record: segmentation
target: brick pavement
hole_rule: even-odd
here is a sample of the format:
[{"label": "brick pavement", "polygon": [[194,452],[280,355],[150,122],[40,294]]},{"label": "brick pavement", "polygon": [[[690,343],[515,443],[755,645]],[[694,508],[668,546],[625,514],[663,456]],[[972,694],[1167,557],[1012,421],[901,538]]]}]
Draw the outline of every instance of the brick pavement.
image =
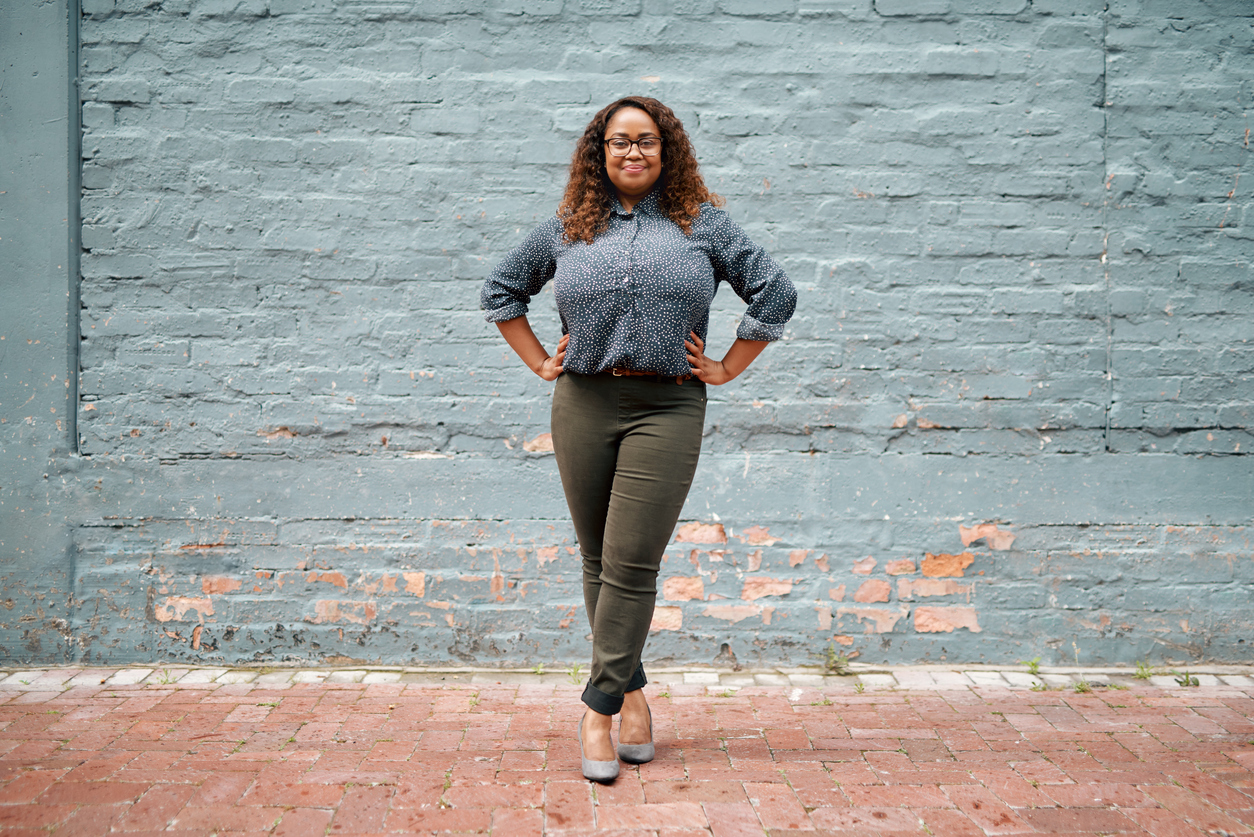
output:
[{"label": "brick pavement", "polygon": [[[861,835],[1103,834],[1148,835],[1254,834],[1254,681],[1239,672],[1207,676],[1200,687],[1182,688],[1163,676],[1149,683],[1100,672],[1051,673],[1072,686],[1033,692],[1009,673],[914,669],[831,679],[810,673],[669,673],[649,686],[659,748],[656,762],[624,769],[616,784],[597,787],[581,779],[573,734],[579,689],[568,677],[391,671],[64,670],[9,673],[0,683],[0,834],[9,835],[288,835],[355,834],[630,835],[634,837]],[[1079,693],[1074,682],[1115,684]]]}]

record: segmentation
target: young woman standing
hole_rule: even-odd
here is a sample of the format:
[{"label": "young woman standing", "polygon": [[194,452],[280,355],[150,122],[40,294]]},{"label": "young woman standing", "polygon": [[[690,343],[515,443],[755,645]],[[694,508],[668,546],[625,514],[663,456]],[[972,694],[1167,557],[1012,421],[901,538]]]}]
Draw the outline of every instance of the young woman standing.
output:
[{"label": "young woman standing", "polygon": [[[628,97],[610,104],[595,115],[575,147],[565,194],[555,217],[540,226],[493,271],[481,290],[481,306],[523,362],[544,380],[555,380],[551,424],[555,455],[582,556],[584,597],[593,637],[591,675],[581,698],[588,708],[579,727],[583,774],[594,781],[611,782],[620,772],[612,737],[611,716],[621,713],[617,757],[639,764],[653,759],[652,719],[642,689],[647,681],[640,659],[653,614],[659,565],[693,480],[702,441],[707,387],[736,379],[771,341],[779,339],[795,308],[796,291],[782,269],[719,208],[723,201],[705,187],[687,134],[675,113],[654,98]],[[735,341],[720,362],[704,355],[711,304],[720,281],[725,281],[748,305]],[[528,301],[551,279],[564,333],[551,357],[535,336],[526,317]]]}]

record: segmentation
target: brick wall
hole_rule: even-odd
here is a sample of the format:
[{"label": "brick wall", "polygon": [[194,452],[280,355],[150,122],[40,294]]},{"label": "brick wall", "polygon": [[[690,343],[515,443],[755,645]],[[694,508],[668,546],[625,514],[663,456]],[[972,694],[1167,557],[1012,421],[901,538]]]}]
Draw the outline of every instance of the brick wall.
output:
[{"label": "brick wall", "polygon": [[[694,138],[708,184],[727,198],[730,213],[789,270],[802,299],[784,340],[711,401],[703,463],[666,564],[651,659],[756,665],[813,663],[828,645],[870,661],[1248,659],[1251,630],[1252,365],[1248,154],[1253,12],[1245,3],[1063,0],[500,0],[82,0],[83,147],[80,471],[72,506],[77,555],[76,658],[93,661],[322,659],[523,664],[583,659],[587,644],[576,551],[546,440],[550,386],[527,372],[476,310],[478,285],[494,263],[557,205],[574,139],[596,108],[625,93],[654,95],[676,108]],[[709,343],[716,354],[730,343],[742,304],[726,291],[718,297]],[[549,291],[531,317],[547,343],[559,335]]]}]

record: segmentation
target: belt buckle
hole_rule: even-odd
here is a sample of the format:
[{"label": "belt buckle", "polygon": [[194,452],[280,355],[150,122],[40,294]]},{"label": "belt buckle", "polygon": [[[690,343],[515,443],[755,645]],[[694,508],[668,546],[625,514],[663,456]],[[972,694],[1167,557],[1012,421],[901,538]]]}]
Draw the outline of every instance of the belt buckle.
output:
[{"label": "belt buckle", "polygon": [[624,375],[620,367],[614,367],[611,371],[613,376],[620,377]]}]

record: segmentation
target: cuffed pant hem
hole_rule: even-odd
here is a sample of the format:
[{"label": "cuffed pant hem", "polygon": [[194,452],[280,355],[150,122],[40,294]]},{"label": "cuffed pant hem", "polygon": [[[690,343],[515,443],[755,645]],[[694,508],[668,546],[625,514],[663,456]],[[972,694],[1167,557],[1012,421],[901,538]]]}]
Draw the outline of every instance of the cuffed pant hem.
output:
[{"label": "cuffed pant hem", "polygon": [[585,687],[581,700],[594,711],[603,715],[617,715],[621,710],[624,699],[622,695],[614,696],[601,691],[589,683]]},{"label": "cuffed pant hem", "polygon": [[[624,699],[622,695],[614,696],[604,692],[589,683],[585,687],[581,700],[594,711],[604,715],[617,715],[621,710]],[[648,682],[642,664],[638,664],[625,688],[624,693],[630,692],[643,688]]]}]

